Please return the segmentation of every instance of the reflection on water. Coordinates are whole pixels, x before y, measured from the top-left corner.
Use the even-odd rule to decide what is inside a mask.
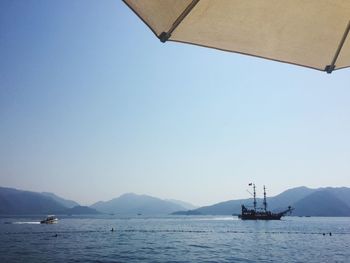
[[[281,221],[241,221],[231,217],[202,217],[198,216],[184,217],[177,216],[161,217],[129,217],[125,218],[111,217],[78,218],[72,217],[60,218],[59,224],[49,225],[40,224],[37,220],[41,216],[24,218],[0,218],[0,262],[145,262],[290,262],[346,262],[350,255],[350,218],[302,218],[288,217]]]

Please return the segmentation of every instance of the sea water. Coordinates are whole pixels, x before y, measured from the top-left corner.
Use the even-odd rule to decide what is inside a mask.
[[[286,217],[279,221],[241,221],[234,217],[200,216],[182,216],[148,217],[142,216],[128,217],[108,216],[86,217],[66,217],[60,218],[57,224],[47,225],[38,223],[41,217],[0,217],[0,262],[176,262],[350,262],[350,218]]]

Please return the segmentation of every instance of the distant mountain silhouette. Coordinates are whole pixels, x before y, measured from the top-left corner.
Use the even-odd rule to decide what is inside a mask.
[[[295,207],[295,211],[293,211],[293,214],[299,216],[350,216],[350,208],[348,205],[333,194],[332,191],[326,190],[319,190],[309,195],[295,203],[292,207]]]
[[[273,211],[280,211],[285,209],[290,205],[295,208],[292,215],[305,216],[350,216],[350,188],[343,187],[337,188],[328,187],[326,188],[312,189],[305,187],[299,187],[287,190],[276,196],[267,198],[268,208]],[[239,214],[241,211],[241,205],[251,206],[253,203],[252,197],[248,199],[232,200],[218,203],[210,206],[201,207],[196,209],[183,211],[177,211],[172,214],[178,215],[226,215]],[[262,206],[262,199],[257,197],[258,206]]]
[[[50,214],[65,210],[66,208],[52,198],[48,196],[39,193],[8,188],[0,187],[0,214]]]
[[[68,215],[86,215],[99,214],[101,213],[96,210],[87,206],[76,206],[74,207],[65,209],[65,210],[61,212]]]
[[[58,196],[53,193],[45,192],[40,193],[42,194],[50,197],[65,207],[70,208],[72,208],[76,206],[80,206],[79,205],[77,202],[70,200],[65,199]]]
[[[269,206],[269,209],[274,210],[282,210],[304,198],[314,192],[315,192],[315,189],[311,189],[304,186],[300,187],[298,187],[286,190],[278,195],[273,197],[267,197],[267,201]]]
[[[99,213],[95,210],[90,208],[77,205],[71,207],[72,204],[77,204],[76,202],[64,199],[60,197],[50,193],[40,193],[28,191],[19,190],[10,188],[0,187],[0,214],[5,215],[15,215],[22,214],[24,215],[45,214],[94,214]]]
[[[98,202],[90,206],[100,212],[107,213],[111,213],[125,215],[134,215],[138,214],[147,215],[162,215],[172,213],[172,212],[185,209],[184,207],[178,204],[150,196],[146,195],[140,195],[129,193],[120,196],[120,197],[104,202]]]
[[[177,211],[173,214],[179,214],[194,215],[196,214],[201,215],[225,215],[238,214],[241,208],[241,204],[245,202],[244,200],[229,200],[231,201],[226,201],[215,204],[214,205],[201,207],[193,210],[185,211]]]
[[[212,205],[188,210],[189,204],[181,201],[173,200],[164,200],[154,197],[145,195],[125,194],[117,198],[104,202],[98,202],[90,207],[79,206],[75,201],[68,200],[51,193],[40,193],[9,188],[0,187],[0,215],[33,214],[68,214],[75,215],[103,213],[111,213],[119,215],[134,215],[138,214],[149,215],[163,215],[171,213],[181,215],[226,215],[239,214],[241,210],[241,205],[251,206],[253,202],[252,198],[247,199],[233,200],[222,202]],[[292,215],[297,216],[350,216],[350,188],[344,187],[335,188],[331,187],[312,189],[305,187],[299,187],[287,190],[276,196],[267,198],[268,204],[268,209],[274,211],[280,211],[285,209],[290,205],[295,208]],[[258,206],[262,207],[262,198],[257,199]]]
[[[196,206],[190,203],[179,200],[171,199],[165,199],[165,201],[168,201],[179,205],[186,209],[195,209],[199,207],[197,206]]]
[[[350,207],[350,193],[349,188],[345,187],[339,187],[335,188],[331,187],[328,187],[324,188],[320,188],[320,190],[323,190],[328,191],[338,198],[344,202]]]

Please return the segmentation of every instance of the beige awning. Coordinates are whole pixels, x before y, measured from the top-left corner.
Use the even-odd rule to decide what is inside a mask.
[[[161,41],[174,41],[192,44],[245,54],[307,67],[329,72],[333,70],[350,66],[350,42],[348,34],[350,27],[350,0],[123,0],[127,5],[144,21]]]

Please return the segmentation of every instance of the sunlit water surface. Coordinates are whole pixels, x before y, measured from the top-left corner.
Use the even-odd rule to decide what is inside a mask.
[[[59,218],[58,224],[48,225],[39,224],[40,217],[32,216],[28,217],[0,217],[0,262],[350,262],[350,218],[309,218],[287,217],[280,221],[241,221],[236,218],[228,217],[201,217],[197,216],[187,217],[170,216],[166,217],[146,217],[142,216],[123,218],[111,216],[87,217],[67,217]],[[114,232],[110,231],[114,227]]]

